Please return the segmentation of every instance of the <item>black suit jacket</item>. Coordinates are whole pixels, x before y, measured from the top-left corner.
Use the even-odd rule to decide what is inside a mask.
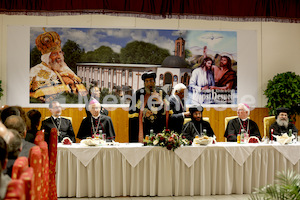
[[[75,136],[72,125],[70,120],[65,118],[61,117],[61,122],[60,129],[58,130],[60,133],[58,136],[58,142],[61,142],[64,137],[69,137],[74,143],[76,142],[75,137]],[[56,128],[54,124],[52,123],[55,121],[52,116],[42,121],[42,125],[41,129],[44,129],[45,131],[45,140],[49,145],[49,142],[50,132],[52,128]]]
[[[178,99],[173,95],[172,95],[169,100],[170,104],[170,111],[173,111],[173,115],[172,113],[169,119],[169,127],[172,131],[173,130],[179,134],[181,133],[184,121],[183,111],[184,112],[185,112],[185,108],[182,105],[185,105],[184,104],[183,100],[181,105]]]

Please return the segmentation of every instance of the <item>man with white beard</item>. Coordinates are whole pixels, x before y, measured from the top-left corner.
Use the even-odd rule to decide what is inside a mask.
[[[287,133],[288,135],[290,128],[292,131],[292,133],[297,135],[298,134],[298,130],[295,126],[295,125],[289,122],[288,114],[289,110],[290,109],[286,108],[281,107],[276,109],[277,114],[276,118],[276,122],[274,122],[270,127],[270,131],[269,129],[270,137],[272,132],[273,132],[273,135],[280,135],[284,133]]]
[[[86,95],[87,91],[83,84],[81,83],[81,79],[70,69],[64,61],[64,57],[63,53],[61,49],[61,43],[60,36],[55,32],[45,32],[37,37],[35,42],[37,47],[42,53],[41,59],[41,63],[35,66],[30,69],[30,97],[36,98],[43,102],[47,101],[48,102],[52,100],[57,95],[63,92],[71,92],[75,94],[79,93],[82,95]]]

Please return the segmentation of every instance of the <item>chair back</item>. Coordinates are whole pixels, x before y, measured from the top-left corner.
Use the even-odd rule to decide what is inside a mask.
[[[28,167],[21,175],[20,178],[25,184],[25,190],[26,200],[33,200],[35,199],[35,195],[34,180],[34,171],[32,167]]]
[[[26,200],[25,188],[25,184],[22,180],[18,179],[14,179],[8,184],[7,189],[6,195],[4,199],[5,200]]]
[[[31,148],[29,154],[29,163],[31,168],[32,166],[34,173],[34,180],[35,196],[39,199],[42,195],[41,189],[42,179],[42,157],[41,150],[39,146],[35,146]]]
[[[269,129],[271,125],[272,124],[276,121],[275,116],[267,116],[269,117],[264,117],[263,121],[264,123],[264,137],[269,136],[270,139],[269,130]]]
[[[227,127],[229,121],[238,117],[239,116],[232,116],[228,117],[225,117],[225,131]]]
[[[56,169],[57,150],[57,130],[56,128],[52,128],[50,133],[49,146],[49,199],[53,200],[57,200],[57,194],[55,177]]]
[[[19,179],[23,171],[25,171],[28,167],[28,158],[26,157],[18,157],[15,161],[13,165],[12,171],[11,178],[15,180],[15,179]]]
[[[43,199],[46,200],[48,199],[49,187],[49,163],[48,148],[48,144],[44,141],[43,141],[38,144],[39,148],[40,146],[42,157],[42,168],[43,176],[41,182],[42,180],[41,186],[42,194],[43,194],[41,198],[43,200]]]
[[[184,124],[185,124],[189,122],[190,120],[191,122],[191,118],[185,118],[184,121],[183,125]],[[203,120],[209,122],[210,122],[210,121],[209,117],[202,117]]]
[[[38,145],[40,141],[41,142],[44,141],[45,136],[44,135],[44,130],[41,130],[37,132],[36,135],[34,142],[34,144]]]

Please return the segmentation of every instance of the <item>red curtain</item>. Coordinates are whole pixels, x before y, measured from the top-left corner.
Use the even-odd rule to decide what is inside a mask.
[[[216,17],[221,18],[241,19],[278,20],[285,20],[297,22],[300,21],[300,0],[0,0],[0,13],[11,14],[44,15],[57,15],[80,14],[92,13],[99,14],[132,15],[140,17],[173,18],[171,17],[182,18],[202,18],[200,17],[212,18]]]

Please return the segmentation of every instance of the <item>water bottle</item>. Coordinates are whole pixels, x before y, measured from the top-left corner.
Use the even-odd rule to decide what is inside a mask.
[[[154,134],[154,133],[153,129],[150,129],[150,139]]]
[[[241,133],[240,142],[242,145],[244,142],[244,135],[245,137],[244,132],[242,129]]]
[[[207,136],[207,130],[205,129],[203,129],[203,135],[206,136]]]
[[[102,133],[103,135],[102,130],[100,130],[99,133],[100,139],[103,139]]]
[[[288,134],[290,138],[292,135],[292,129],[289,129],[289,134]]]

